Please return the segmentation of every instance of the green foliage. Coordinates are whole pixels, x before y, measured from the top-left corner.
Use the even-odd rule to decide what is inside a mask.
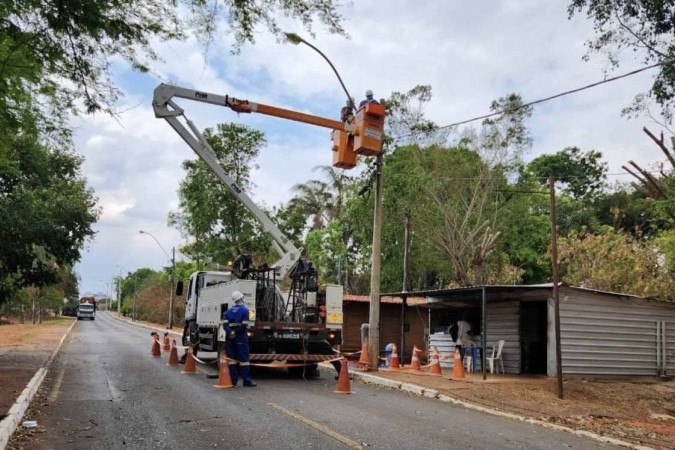
[[[281,15],[298,20],[309,32],[317,18],[332,33],[345,34],[333,0],[290,1],[270,0],[241,1],[195,0],[117,0],[113,2],[103,0],[54,2],[47,0],[29,0],[25,1],[1,0],[0,6],[0,99],[20,111],[26,104],[22,90],[30,87],[34,92],[47,97],[50,106],[57,110],[61,108],[77,109],[80,102],[87,113],[102,110],[111,111],[120,92],[110,79],[110,70],[115,58],[126,60],[133,68],[142,71],[149,71],[149,63],[158,58],[152,48],[152,42],[183,38],[194,34],[206,42],[215,38],[223,23],[227,23],[235,38],[234,52],[247,42],[254,42],[254,33],[261,26],[281,37],[277,17]]]
[[[662,264],[659,249],[653,240],[640,240],[620,231],[613,230],[609,227],[605,227],[597,234],[574,233],[559,241],[559,251],[562,279],[571,284],[590,288],[670,300],[675,299],[675,277]]]
[[[208,255],[219,261],[231,261],[240,253],[252,253],[257,260],[265,262],[270,255],[270,241],[268,236],[262,234],[260,226],[253,216],[234,196],[231,192],[202,160],[187,160],[182,164],[187,173],[179,188],[179,211],[170,213],[168,222],[177,227],[186,236],[196,237],[201,242],[198,249],[183,248],[186,253],[196,249],[201,255]],[[204,136],[216,154],[219,163],[228,175],[233,178],[242,192],[250,191],[253,187],[250,177],[251,170],[256,167],[254,161],[265,142],[263,133],[246,126],[231,123],[218,125],[216,129],[205,129]]]
[[[527,166],[528,175],[539,180],[542,185],[546,184],[547,177],[554,176],[557,184],[561,182],[563,191],[574,198],[587,198],[601,191],[605,185],[607,169],[607,164],[601,160],[602,153],[594,150],[583,151],[577,147],[569,147],[553,154],[541,155],[530,162]]]
[[[61,268],[72,265],[79,260],[81,247],[94,233],[92,226],[98,216],[93,193],[86,185],[80,170],[83,159],[68,150],[39,142],[35,136],[28,134],[18,134],[13,137],[11,148],[5,153],[5,163],[0,178],[0,287],[6,292],[28,285],[45,286],[59,281]],[[68,295],[74,295],[71,279]]]
[[[670,122],[675,99],[675,0],[573,0],[568,9],[570,17],[577,13],[586,12],[588,18],[593,21],[596,34],[595,39],[586,43],[591,50],[606,55],[612,67],[619,66],[619,55],[627,48],[638,54],[646,64],[664,62],[646,95],[639,95],[632,106],[623,110],[630,115],[648,108],[648,100],[654,101],[661,106],[663,116]]]

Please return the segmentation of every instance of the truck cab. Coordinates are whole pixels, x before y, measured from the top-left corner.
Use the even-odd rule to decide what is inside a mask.
[[[90,303],[83,303],[78,306],[77,313],[77,320],[81,320],[86,318],[91,320],[95,320],[95,306]]]

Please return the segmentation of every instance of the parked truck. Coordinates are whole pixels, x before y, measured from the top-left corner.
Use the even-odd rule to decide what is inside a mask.
[[[317,271],[295,246],[222,168],[213,150],[193,122],[186,118],[184,111],[173,100],[179,98],[228,107],[239,113],[256,112],[331,128],[340,134],[356,133],[358,125],[317,117],[221,95],[161,84],[154,90],[153,107],[156,117],[165,119],[178,134],[211,169],[231,192],[253,215],[272,238],[279,260],[271,266],[252,267],[250,255],[239,255],[230,271],[199,271],[192,274],[187,287],[183,343],[192,345],[195,352],[224,352],[225,334],[221,325],[227,308],[231,306],[231,293],[236,290],[244,293],[244,301],[250,312],[249,340],[251,361],[263,363],[279,362],[304,363],[312,373],[319,362],[335,358],[334,348],[341,345],[343,316],[342,310],[343,288],[337,285],[320,286]],[[362,131],[357,139],[359,148],[370,146],[379,150],[380,142],[373,143],[373,131],[366,140]],[[183,282],[177,283],[177,294],[182,296]],[[288,290],[281,290],[283,282],[290,284]]]
[[[97,309],[96,298],[96,297],[92,295],[88,295],[80,298],[78,304],[80,305],[86,303],[93,305],[95,311]]]

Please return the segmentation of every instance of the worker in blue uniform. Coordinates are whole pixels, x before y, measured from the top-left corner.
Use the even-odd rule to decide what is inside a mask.
[[[374,99],[374,95],[372,90],[367,90],[365,94],[366,95],[366,99],[362,100],[359,105],[359,109],[367,104],[379,104],[379,102],[378,101]]]
[[[247,331],[249,323],[249,309],[243,304],[244,295],[239,291],[234,291],[231,297],[234,305],[227,310],[223,319],[223,324],[226,335],[226,341],[227,355],[229,359],[228,363],[232,384],[236,386],[240,375],[243,380],[243,387],[252,387],[256,386],[251,377],[250,371],[249,350]]]

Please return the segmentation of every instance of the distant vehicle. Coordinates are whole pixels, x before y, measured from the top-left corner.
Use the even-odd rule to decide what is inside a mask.
[[[84,296],[79,300],[79,304],[89,303],[89,304],[93,305],[95,311],[97,309],[96,298],[92,295],[87,295],[89,296]]]
[[[81,303],[77,309],[77,319],[80,320],[86,318],[93,320],[95,320],[95,305],[88,303]]]
[[[76,306],[65,306],[62,310],[62,316],[76,317],[77,315],[78,307]]]

